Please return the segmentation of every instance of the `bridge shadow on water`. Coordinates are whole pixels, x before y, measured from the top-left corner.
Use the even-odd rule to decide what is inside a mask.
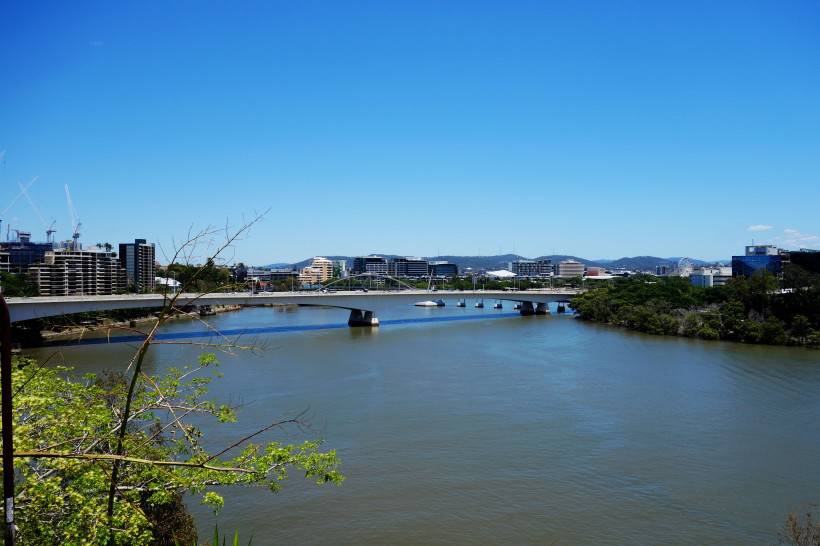
[[[219,335],[227,337],[325,330],[342,329],[352,328],[345,322],[321,324],[240,328],[217,330],[206,330],[158,333],[155,338],[160,341],[210,338]],[[489,315],[464,315],[416,318],[390,319],[381,320],[379,328],[417,324],[504,319],[520,317],[520,313],[500,313]],[[42,347],[55,347],[120,343],[132,343],[144,341],[145,336],[135,334],[96,338],[92,337],[73,340],[57,340],[44,343]],[[353,327],[351,331],[370,331],[371,327]]]

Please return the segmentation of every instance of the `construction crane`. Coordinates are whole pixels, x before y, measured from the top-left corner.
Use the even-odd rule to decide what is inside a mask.
[[[72,239],[73,239],[72,246],[72,250],[79,250],[79,240],[80,234],[79,229],[82,225],[80,221],[78,221],[75,208],[71,196],[68,185],[66,183],[64,186],[67,203],[71,220],[71,224],[73,228]]]
[[[0,217],[3,217],[14,205],[19,199],[25,195],[27,190],[35,183],[38,178],[35,176],[28,184],[24,186],[20,185],[20,190],[14,198],[6,207],[1,213],[0,211]],[[8,232],[7,234],[7,241],[8,239]]]
[[[46,221],[39,208],[27,190],[27,187],[18,182],[21,194],[25,197],[31,207],[41,222],[46,231],[47,236],[46,240],[49,244],[54,242],[52,237],[55,232],[54,228],[56,223],[54,220],[49,226]]]
[[[56,225],[56,220],[50,224],[46,231],[47,238],[46,241],[53,244],[54,242],[54,234],[56,231],[55,227]]]

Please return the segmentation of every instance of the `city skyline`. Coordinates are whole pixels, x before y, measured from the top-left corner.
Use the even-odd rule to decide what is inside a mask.
[[[613,5],[601,3],[572,6],[523,3],[514,9],[481,2],[436,4],[270,4],[251,7],[109,6],[103,11],[56,4],[47,10],[25,5],[9,5],[0,36],[5,55],[0,64],[7,84],[0,91],[4,122],[0,132],[0,207],[7,208],[25,184],[39,214],[22,195],[1,217],[4,224],[32,232],[39,241],[54,218],[60,240],[72,235],[63,186],[69,185],[86,244],[132,241],[136,236],[157,243],[157,259],[192,226],[240,224],[243,216],[271,207],[271,212],[234,251],[235,261],[257,264],[300,261],[313,255],[359,255],[381,250],[406,255],[570,254],[594,260],[643,255],[726,259],[751,241],[792,248],[820,246],[816,203],[820,201],[820,138],[815,129],[820,121],[820,43],[815,30],[820,8],[809,2],[797,3],[785,14],[774,4]]]

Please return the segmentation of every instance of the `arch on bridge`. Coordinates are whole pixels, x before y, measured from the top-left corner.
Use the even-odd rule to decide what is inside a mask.
[[[371,272],[365,272],[334,280],[321,287],[314,289],[314,291],[325,291],[332,286],[339,284],[339,285],[343,286],[345,282],[349,283],[353,279],[365,279],[381,281],[394,281],[401,289],[412,290],[416,290],[416,288],[406,283],[395,277],[386,274],[382,274]]]

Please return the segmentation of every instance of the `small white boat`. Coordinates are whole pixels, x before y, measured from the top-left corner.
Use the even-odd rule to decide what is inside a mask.
[[[456,306],[461,308],[466,307],[466,301],[463,299],[462,299],[457,302]]]
[[[430,300],[417,302],[413,305],[423,307],[445,307],[445,302],[439,298],[438,300]]]
[[[475,308],[484,308],[484,304],[483,300],[482,300],[475,303]]]
[[[493,306],[494,309],[502,309],[503,307],[502,303],[499,301],[500,302],[496,302]]]
[[[520,310],[522,306],[521,303],[516,303],[513,309],[516,310]]]

